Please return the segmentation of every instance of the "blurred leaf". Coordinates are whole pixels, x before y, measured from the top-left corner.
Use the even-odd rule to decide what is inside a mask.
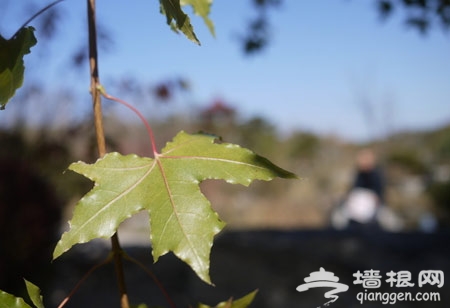
[[[193,9],[195,14],[203,18],[203,20],[207,26],[210,32],[213,36],[215,36],[215,32],[214,25],[210,18],[209,17],[210,9],[212,2],[212,0],[182,0],[180,1],[182,6],[188,5],[192,6]]]
[[[450,29],[450,1],[446,0],[405,0],[401,1],[383,0],[378,0],[377,9],[384,20],[391,16],[393,11],[401,7],[404,9],[405,22],[409,26],[417,30],[423,34],[426,34],[430,30],[432,25],[440,25],[444,31]]]
[[[417,28],[422,34],[426,34],[427,30],[428,30],[430,25],[428,20],[426,18],[422,17],[409,17],[411,18],[407,18],[406,23],[408,25]]]
[[[187,79],[179,78],[177,81],[178,86],[181,90],[188,91],[191,89],[191,86],[188,80]]]
[[[0,308],[33,308],[26,303],[23,299],[10,294],[0,290]],[[35,285],[29,281],[25,280],[27,291],[30,298],[36,308],[44,308],[43,302],[40,289]]]
[[[195,34],[188,15],[183,12],[181,8],[180,0],[160,0],[161,13],[165,15],[166,17],[167,24],[171,26],[172,30],[176,32],[180,31],[185,34],[187,38],[200,45],[200,41],[198,39]]]
[[[197,308],[245,308],[249,307],[252,302],[258,291],[259,290],[255,290],[247,295],[235,301],[231,299],[225,302],[222,302],[217,305],[213,307],[203,304],[199,304]]]
[[[26,280],[25,281],[25,282],[28,294],[31,300],[36,307],[37,308],[44,308],[43,299],[41,295],[41,291],[37,286],[30,282]]]
[[[380,0],[378,3],[378,8],[380,12],[382,18],[386,18],[392,14],[393,8],[391,1],[384,0]]]
[[[248,186],[254,180],[270,180],[276,177],[295,179],[295,175],[276,166],[266,159],[236,145],[224,143],[219,144],[215,143],[216,137],[205,135],[191,135],[181,131],[154,159],[131,155],[123,156],[118,153],[109,153],[92,165],[81,162],[72,164],[69,169],[81,174],[95,182],[94,189],[82,198],[76,206],[73,218],[70,223],[70,230],[64,233],[54,252],[55,259],[78,243],[84,243],[96,238],[109,238],[115,233],[120,223],[141,210],[148,210],[150,218],[150,235],[152,242],[154,260],[171,251],[190,266],[203,281],[211,283],[209,275],[209,258],[214,236],[225,226],[199,188],[199,184],[205,179],[223,179],[230,183]]]
[[[191,6],[195,14],[201,17],[206,25],[213,36],[215,36],[215,32],[214,25],[212,21],[209,17],[212,0],[160,0],[161,13],[166,15],[167,23],[175,32],[181,31],[183,33],[191,40],[196,43],[200,45],[200,42],[196,36],[193,27],[187,14],[184,13],[181,6]]]
[[[158,100],[165,102],[169,101],[172,96],[172,89],[167,84],[163,83],[156,86],[154,90],[154,94]]]
[[[27,304],[22,298],[16,297],[15,296],[0,290],[0,307],[3,308],[33,308]]]
[[[23,82],[25,68],[23,59],[24,55],[30,53],[30,48],[35,45],[37,41],[34,35],[34,27],[26,27],[19,30],[17,34],[12,38],[8,40],[4,39],[0,34],[0,109],[4,109],[10,98],[14,96],[16,90],[22,86]]]

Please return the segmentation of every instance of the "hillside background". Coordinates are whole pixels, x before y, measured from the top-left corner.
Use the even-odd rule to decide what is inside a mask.
[[[222,181],[206,181],[200,186],[227,225],[214,244],[211,257],[211,274],[216,287],[206,286],[181,262],[169,254],[153,265],[150,250],[148,215],[141,212],[120,225],[119,236],[126,251],[148,266],[157,275],[179,307],[198,302],[213,304],[231,296],[238,297],[256,289],[260,290],[253,306],[262,308],[297,307],[299,303],[312,306],[323,304],[321,293],[301,294],[294,289],[310,273],[322,267],[332,271],[348,284],[352,283],[352,274],[360,269],[374,268],[382,270],[409,270],[415,275],[422,270],[430,268],[448,271],[448,249],[450,173],[450,124],[427,131],[399,132],[371,142],[353,142],[331,135],[319,135],[304,131],[280,132],[275,125],[260,117],[242,118],[237,109],[219,99],[206,108],[189,108],[190,112],[182,112],[170,105],[157,105],[167,113],[162,122],[148,114],[160,148],[182,129],[192,133],[201,132],[219,135],[222,142],[237,143],[251,149],[301,176],[300,180],[278,180],[254,183],[248,188],[228,184]],[[42,126],[25,125],[19,118],[18,124],[0,131],[0,201],[6,206],[1,206],[0,240],[6,248],[0,258],[0,288],[15,294],[23,290],[22,276],[39,284],[47,296],[47,307],[56,307],[90,268],[103,261],[109,251],[108,241],[78,245],[62,259],[49,264],[55,243],[66,228],[76,202],[92,187],[92,183],[81,176],[67,170],[69,163],[80,160],[94,163],[97,151],[90,121],[47,122]],[[395,221],[380,229],[355,230],[351,229],[336,230],[331,223],[331,212],[344,198],[354,178],[356,153],[367,146],[375,150],[386,179],[386,205],[395,216]],[[151,156],[151,148],[143,125],[135,121],[119,108],[107,107],[105,120],[108,151]],[[107,265],[89,278],[67,307],[91,306],[94,302],[99,307],[116,305],[116,298],[109,296],[116,291],[112,269]],[[160,292],[140,269],[127,262],[126,273],[134,302],[166,303]],[[447,307],[450,300],[447,293],[441,292],[441,302],[398,302],[397,307]],[[334,307],[361,307],[355,299],[357,288],[353,287]],[[365,303],[364,307],[378,307],[376,303]],[[423,291],[416,287],[407,290],[413,292]],[[379,291],[392,292],[389,287]]]
[[[240,118],[237,110],[221,101],[215,101],[208,108],[181,115],[174,111],[161,122],[151,119],[159,149],[181,129],[191,133],[202,132],[218,135],[223,142],[236,143],[270,159],[284,168],[296,173],[301,179],[297,181],[277,180],[271,183],[257,182],[247,189],[220,181],[205,181],[201,188],[231,229],[267,228],[328,228],[330,212],[335,205],[342,201],[351,186],[354,177],[356,152],[368,146],[375,151],[386,180],[386,204],[403,222],[403,230],[420,229],[424,220],[433,218],[437,225],[448,225],[450,208],[449,196],[450,178],[450,126],[439,127],[433,130],[402,132],[388,136],[384,139],[361,143],[350,142],[333,135],[318,135],[305,131],[295,131],[288,133],[280,133],[275,125],[260,117],[245,119]],[[0,132],[0,159],[8,161],[25,163],[30,172],[35,173],[51,186],[64,211],[64,217],[69,218],[75,200],[89,189],[89,183],[82,177],[65,170],[71,162],[81,160],[93,163],[96,155],[90,123],[81,122],[73,126],[56,126],[35,128],[22,126]],[[117,151],[123,154],[135,154],[152,157],[151,150],[145,130],[140,123],[117,117],[118,109],[112,108],[105,119],[109,151]],[[79,193],[77,197],[71,194],[72,188]]]

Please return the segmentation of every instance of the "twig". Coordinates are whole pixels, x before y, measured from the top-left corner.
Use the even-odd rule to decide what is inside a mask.
[[[116,232],[111,238],[113,258],[114,258],[114,262],[119,288],[120,294],[121,308],[129,308],[130,306],[128,299],[128,295],[126,287],[124,272],[123,267],[123,262],[122,262],[124,254],[119,241],[118,235]]]
[[[28,23],[29,23],[34,19],[44,12],[60,2],[65,1],[63,0],[58,0],[52,3],[51,3],[40,10],[28,19],[14,34],[11,38],[15,37],[21,29],[28,25]]]
[[[93,266],[81,279],[75,286],[66,298],[62,301],[58,307],[59,308],[63,308],[74,294],[75,294],[84,282],[94,271],[112,261],[112,255],[109,255],[104,261],[100,263]]]
[[[105,135],[104,135],[102,111],[101,100],[101,95],[97,89],[97,85],[100,84],[99,79],[98,61],[97,42],[96,20],[95,13],[95,0],[87,0],[88,4],[89,49],[89,58],[91,82],[90,86],[93,104],[94,114],[94,121],[96,133],[96,137],[98,149],[99,156],[102,157],[106,154]]]
[[[96,22],[96,9],[95,0],[87,0],[87,7],[89,39],[89,58],[91,81],[91,92],[93,104],[95,129],[99,156],[102,157],[106,154],[106,146],[103,125],[103,121],[101,101],[101,95],[98,89],[98,85],[100,85],[99,77],[98,64],[97,39]],[[122,263],[122,251],[117,233],[116,233],[111,237],[112,246],[112,250],[114,261],[120,296],[121,308],[130,308]]]

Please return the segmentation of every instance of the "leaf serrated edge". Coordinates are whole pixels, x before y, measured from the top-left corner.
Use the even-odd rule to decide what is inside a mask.
[[[167,23],[176,33],[179,30],[189,39],[200,46],[201,44],[195,33],[189,17],[186,13],[184,13],[181,7],[179,0],[160,0],[160,7],[161,13],[165,15]]]
[[[37,308],[44,308],[43,299],[42,295],[41,297],[41,292],[40,288],[36,286],[36,285],[25,279],[24,279],[26,286],[27,291],[30,298],[33,303],[36,307]]]
[[[176,205],[173,199],[173,195],[165,173],[163,165],[161,161],[161,157],[163,157],[163,153],[154,159],[157,161],[160,172],[163,179],[167,194],[168,194],[173,213],[174,213],[179,225],[182,230],[184,239],[187,241],[191,251],[193,252],[197,260],[195,263],[198,264],[202,264],[204,263],[201,258],[196,252],[195,246],[189,239],[189,237],[185,231],[176,211]],[[209,257],[205,268],[194,268],[189,261],[178,254],[180,253],[173,251],[178,257],[188,264],[201,279],[208,284],[212,285],[209,273],[210,266],[210,262]],[[220,218],[214,210],[213,212],[217,219],[217,226],[211,231],[211,235],[212,239],[208,248],[210,253],[213,244],[213,240],[216,235],[224,228],[225,224]],[[153,254],[156,262],[160,256],[162,256],[169,251],[163,251],[157,255]],[[210,201],[205,197],[206,202],[208,207],[212,207]]]
[[[105,208],[110,205],[134,188],[142,182],[154,168],[156,164],[154,160],[152,160],[153,164],[149,164],[144,166],[140,166],[139,168],[145,168],[150,167],[148,171],[135,183],[129,188],[120,194],[103,207],[101,210],[84,222],[84,224],[77,229],[80,230],[74,234],[81,232],[82,228],[95,218],[96,218],[98,214],[107,209]],[[70,247],[65,247],[61,248],[64,242],[65,236],[68,232],[64,232],[61,237],[56,246],[53,253],[53,261],[69,250],[76,244],[81,244],[86,243],[90,241],[95,238],[110,238],[112,234],[101,235],[91,238],[87,238],[70,245]],[[68,169],[81,175],[89,179],[94,182],[94,187],[76,203],[77,207],[85,198],[87,196],[92,193],[95,188],[98,187],[97,178],[85,172],[79,172],[76,167],[81,165],[82,166],[87,166],[91,165],[81,161],[71,164]],[[104,160],[107,156],[111,156],[116,157],[122,154],[115,152],[111,152],[100,158],[92,165],[94,165]],[[129,218],[144,209],[139,209],[135,212],[130,214],[125,218]],[[139,156],[133,154],[122,156],[125,157],[134,157],[138,158]],[[70,231],[72,228],[70,220],[69,223]],[[119,168],[112,168],[117,170]],[[97,167],[98,168],[104,168],[102,167]]]

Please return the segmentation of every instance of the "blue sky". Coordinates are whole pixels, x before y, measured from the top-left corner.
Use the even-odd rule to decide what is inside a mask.
[[[331,134],[354,140],[363,140],[375,135],[406,129],[430,128],[450,122],[450,34],[435,28],[425,37],[414,30],[406,28],[400,11],[385,22],[381,22],[374,1],[319,0],[313,1],[284,0],[283,5],[269,14],[272,25],[272,40],[268,49],[253,57],[244,56],[236,36],[243,32],[247,19],[254,16],[250,0],[214,0],[211,16],[216,28],[216,38],[212,37],[199,17],[191,17],[197,35],[203,45],[199,47],[185,38],[170,31],[160,13],[157,0],[118,1],[98,0],[99,22],[111,31],[114,43],[110,51],[100,55],[100,72],[102,80],[112,79],[129,74],[142,81],[150,83],[181,76],[192,82],[192,94],[197,104],[206,106],[216,98],[221,98],[237,108],[242,116],[262,115],[284,132],[297,128],[324,134]],[[62,73],[60,66],[66,60],[70,50],[84,40],[85,23],[85,1],[67,0],[58,5],[65,11],[64,27],[59,33],[57,42],[44,51],[37,45],[26,59],[27,69],[45,75],[52,85],[65,84],[85,90],[89,83],[82,73]],[[361,101],[371,102],[375,127],[369,128],[361,108]],[[33,58],[47,52],[52,55],[52,64],[33,64]],[[3,20],[0,24],[0,33],[11,33],[15,23]],[[107,90],[120,96],[111,88]]]

